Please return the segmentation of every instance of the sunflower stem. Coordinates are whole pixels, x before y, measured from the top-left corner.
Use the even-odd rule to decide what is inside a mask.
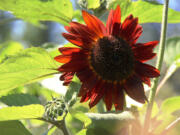
[[[160,71],[162,66],[163,59],[165,47],[166,37],[167,24],[168,16],[168,10],[169,0],[165,0],[164,6],[162,19],[161,32],[160,42],[158,55],[157,60],[156,68]],[[153,81],[149,97],[149,103],[147,107],[144,123],[144,129],[143,127],[141,135],[146,135],[148,132],[150,124],[151,116],[152,109],[154,100],[155,99],[156,91],[158,84],[158,82],[159,78],[155,78]]]

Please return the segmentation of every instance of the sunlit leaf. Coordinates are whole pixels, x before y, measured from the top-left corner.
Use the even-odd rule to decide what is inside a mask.
[[[46,135],[59,135],[63,134],[61,130],[59,128],[55,127],[54,127],[50,129]]]
[[[178,110],[180,110],[180,105],[179,107],[180,103],[180,96],[176,96],[178,97],[173,97],[169,98],[164,101],[163,102],[161,106],[161,108],[162,114],[166,114],[167,115],[172,113]]]
[[[21,122],[17,121],[0,121],[0,132],[1,132],[0,134],[3,135],[32,135],[24,126]]]
[[[28,48],[21,52],[20,52],[14,56],[9,58],[2,63],[0,65],[0,77],[1,75],[0,82],[0,91],[3,90],[7,90],[15,88],[22,85],[37,81],[46,77],[49,77],[58,72],[56,69],[58,68],[54,61],[44,49],[40,48]]]
[[[23,49],[22,45],[17,42],[6,42],[1,44],[0,45],[0,63],[1,63],[3,59],[7,58],[9,56],[13,55]]]
[[[77,134],[81,129],[82,131],[82,129],[84,125],[84,123],[80,120],[76,119],[73,115],[74,114],[68,113],[66,117],[66,123],[69,130],[70,128],[70,130],[73,134]]]
[[[40,100],[36,97],[32,95],[26,94],[12,94],[10,95],[4,96],[0,98],[0,101],[4,103],[9,106],[20,106],[34,104],[40,104]]]
[[[85,0],[87,1],[87,5],[88,9],[95,9],[99,7],[100,5],[100,0]]]
[[[122,15],[123,16],[126,12],[128,8],[128,6],[132,3],[131,0],[107,0],[107,3],[106,8],[111,9],[116,9],[117,5],[119,5],[121,9]]]
[[[114,10],[115,8],[114,4],[115,5],[117,5],[117,4],[121,5],[122,16],[122,20],[124,20],[128,15],[133,14],[133,16],[138,17],[139,23],[160,23],[162,20],[162,14],[163,6],[164,5],[153,2],[149,2],[141,0],[132,2],[123,0],[112,1],[111,4],[112,6],[109,6],[109,8],[113,7]],[[169,9],[168,16],[168,23],[179,23],[180,21],[180,12],[176,11],[172,9]]]
[[[77,135],[86,135],[87,129],[83,129],[76,134]]]
[[[90,124],[91,124],[91,119],[84,113],[78,111],[76,112],[71,112],[71,115],[75,118],[79,120],[84,123],[85,128],[86,127]]]
[[[32,23],[36,24],[40,21],[55,21],[60,23],[66,25],[71,21],[73,13],[72,2],[71,4],[70,0],[1,0],[0,3],[0,9],[2,10],[9,11],[15,15],[16,17]]]
[[[5,107],[1,109],[0,110],[0,121],[16,120],[26,119],[41,118],[43,116],[44,112],[44,107],[41,105],[37,105],[31,104],[33,105],[29,105],[20,107]]]

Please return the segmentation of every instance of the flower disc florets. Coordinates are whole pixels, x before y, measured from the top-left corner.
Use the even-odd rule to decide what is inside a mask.
[[[101,77],[106,80],[115,81],[121,81],[124,79],[125,79],[132,73],[134,64],[133,54],[131,48],[128,43],[121,38],[112,36],[107,36],[109,37],[104,37],[98,40],[96,44],[92,50],[91,57],[91,64],[96,73]]]

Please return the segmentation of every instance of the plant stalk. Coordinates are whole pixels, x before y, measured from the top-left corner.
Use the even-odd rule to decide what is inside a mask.
[[[167,23],[168,17],[168,10],[169,0],[165,0],[164,6],[162,19],[161,32],[160,42],[158,55],[157,60],[156,68],[160,71],[161,70],[164,54],[166,38]],[[141,135],[146,135],[148,132],[150,124],[151,115],[154,99],[155,99],[156,91],[158,83],[159,77],[157,79],[156,77],[153,81],[149,97],[149,103],[147,107],[144,123],[144,128],[142,130]]]

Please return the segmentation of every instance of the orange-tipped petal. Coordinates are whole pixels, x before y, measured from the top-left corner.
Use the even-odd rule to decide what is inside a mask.
[[[106,32],[106,29],[104,25],[96,16],[92,15],[85,11],[82,11],[83,18],[85,22],[86,23],[88,28],[92,30],[97,36],[101,38],[102,37],[103,37]]]

